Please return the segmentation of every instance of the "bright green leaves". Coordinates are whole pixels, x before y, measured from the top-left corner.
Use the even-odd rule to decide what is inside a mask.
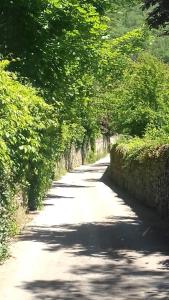
[[[167,121],[168,123],[168,109],[169,105],[168,88],[169,90],[168,81],[169,73],[165,65],[160,62],[156,59],[149,55],[141,55],[137,60],[130,65],[130,69],[126,69],[123,80],[114,94],[114,109],[112,113],[112,121],[117,131],[126,133],[133,135],[143,136],[150,125],[156,127],[164,126]]]
[[[17,81],[14,75],[4,70],[7,64],[7,61],[2,61],[0,65],[1,70],[0,77],[0,164],[0,257],[4,256],[6,252],[5,243],[13,227],[13,221],[15,208],[16,204],[14,200],[14,196],[17,186],[24,190],[30,207],[35,208],[40,205],[40,200],[44,195],[45,189],[51,179],[51,172],[50,174],[51,163],[54,159],[54,153],[56,153],[56,145],[55,138],[58,125],[57,120],[57,115],[54,108],[46,104],[43,99],[38,96],[33,88],[24,86]],[[30,177],[30,168],[35,177],[39,175],[40,170],[44,166],[48,165],[48,172],[42,174],[38,181],[33,181]],[[32,199],[29,190],[34,188],[34,185],[36,185],[35,191]]]
[[[124,53],[129,55],[136,54],[143,50],[146,46],[148,43],[149,34],[145,27],[141,29],[136,29],[132,31],[125,34],[125,35],[115,39],[116,40],[112,41],[112,49],[115,50],[116,50],[124,54]]]

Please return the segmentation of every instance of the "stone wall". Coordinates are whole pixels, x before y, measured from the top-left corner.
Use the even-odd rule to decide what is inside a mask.
[[[169,217],[169,145],[161,147],[158,155],[150,157],[145,157],[141,160],[136,160],[126,161],[125,154],[117,150],[114,145],[111,151],[111,161],[110,166],[107,171],[107,175],[110,177],[112,182],[128,192],[133,198],[142,202],[148,206],[155,208],[159,212],[161,216],[165,217]]]
[[[86,160],[89,153],[92,152],[92,148],[90,144],[87,144],[82,147],[83,148],[78,149],[73,146],[65,153],[57,163],[56,168],[61,169],[61,168],[66,170],[69,171],[76,167],[88,162]],[[109,139],[103,136],[103,137],[96,140],[95,147],[95,153],[97,155],[95,156],[104,154],[103,155],[109,151],[109,146],[110,144]]]

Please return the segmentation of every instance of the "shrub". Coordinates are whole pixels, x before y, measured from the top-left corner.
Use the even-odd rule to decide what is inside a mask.
[[[60,139],[56,137],[60,134],[58,129],[57,118],[54,108],[44,102],[42,98],[38,96],[35,90],[31,87],[25,86],[18,82],[15,75],[4,70],[4,68],[8,63],[4,61],[0,63],[0,109],[0,173],[0,257],[4,256],[6,252],[5,242],[15,228],[14,221],[14,214],[16,207],[14,200],[14,196],[18,185],[25,195],[26,203],[24,203],[25,207],[29,209],[35,209],[41,206],[42,200],[52,178],[52,166],[59,152],[59,148],[57,144]]]

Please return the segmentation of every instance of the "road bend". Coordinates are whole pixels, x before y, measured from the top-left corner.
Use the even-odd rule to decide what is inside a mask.
[[[0,268],[0,300],[32,300],[36,299],[53,300],[144,300],[158,300],[169,300],[169,245],[168,226],[161,221],[152,211],[129,199],[118,191],[104,183],[101,178],[109,162],[109,158],[107,157],[91,165],[82,166],[65,175],[59,181],[55,181],[45,200],[44,208],[26,227],[22,233],[11,246],[11,257]]]

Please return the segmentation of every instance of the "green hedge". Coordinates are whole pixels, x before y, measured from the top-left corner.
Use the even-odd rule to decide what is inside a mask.
[[[43,99],[37,95],[36,91],[32,88],[19,83],[15,75],[8,72],[4,69],[8,62],[4,61],[0,63],[0,153],[0,257],[4,256],[6,252],[5,241],[12,232],[14,228],[14,214],[17,204],[13,200],[18,186],[24,195],[25,207],[29,209],[35,209],[41,205],[45,192],[51,181],[53,175],[51,170],[60,149],[58,144],[61,136],[60,129],[57,123],[57,116],[53,107],[45,103]]]

